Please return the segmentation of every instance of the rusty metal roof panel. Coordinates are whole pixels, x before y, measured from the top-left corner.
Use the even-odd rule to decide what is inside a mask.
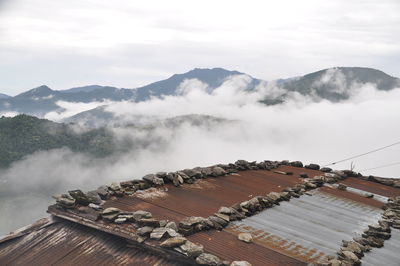
[[[248,232],[252,234],[255,239],[253,245],[260,246],[305,262],[315,262],[321,260],[329,255],[334,255],[340,247],[342,240],[349,240],[354,236],[359,235],[369,224],[373,224],[380,218],[382,210],[374,206],[329,193],[320,190],[312,193],[312,196],[303,196],[297,199],[293,199],[288,202],[284,202],[279,206],[263,211],[256,215],[234,223],[223,230],[233,235],[237,235],[243,232]],[[205,242],[206,247],[210,248],[214,252],[218,252],[223,256],[223,247],[216,247]],[[252,256],[244,254],[238,247],[236,257],[245,256],[252,263]],[[237,240],[231,245],[243,245],[240,241],[235,238]],[[200,238],[199,234],[192,236],[195,239]],[[255,265],[263,265],[256,261],[253,261]],[[221,235],[216,235],[215,238],[221,237]]]
[[[169,184],[163,186],[158,188],[152,188],[119,198],[114,197],[105,202],[104,207],[117,207],[124,211],[145,210],[150,211],[155,218],[172,220],[177,222],[188,216],[201,216],[206,217],[213,214],[222,206],[229,206],[239,202],[247,200],[256,195],[264,195],[272,191],[281,191],[287,187],[291,187],[303,181],[298,175],[305,172],[311,177],[322,174],[321,172],[313,170],[286,166],[280,166],[277,170],[283,172],[292,172],[292,176],[279,173],[273,171],[261,170],[240,171],[239,173],[215,178],[210,178],[197,180],[195,184],[184,184],[180,187],[175,187]],[[135,228],[125,224],[119,225],[115,224],[111,224],[101,220],[97,221],[92,221],[80,216],[79,210],[75,209],[62,211],[54,206],[50,206],[49,212],[59,217],[119,236],[119,237],[135,239]],[[263,253],[268,254],[280,254],[262,247]],[[71,255],[75,251],[70,251]],[[239,253],[231,253],[234,255]],[[291,257],[289,261],[293,260]]]
[[[127,242],[122,238],[75,223],[63,220],[54,223],[44,228],[39,229],[19,237],[0,243],[0,264],[3,265],[118,265],[182,265],[163,257],[155,255],[143,250],[132,248],[127,246]]]
[[[370,181],[364,180],[357,178],[350,177],[340,182],[350,187],[356,188],[364,191],[380,195],[387,197],[391,197],[400,196],[400,188],[397,188],[385,185]]]
[[[225,231],[214,231],[200,232],[188,237],[189,240],[204,245],[206,251],[216,255],[227,260],[244,260],[249,262],[254,266],[262,266],[283,265],[287,266],[298,265],[306,265],[308,264],[295,258],[290,257],[264,246],[253,243],[246,243],[239,241],[235,235]]]
[[[171,220],[178,222],[188,216],[202,216],[206,217],[213,214],[222,206],[229,206],[241,201],[245,201],[256,195],[264,195],[269,192],[274,191],[280,191],[287,187],[291,187],[303,181],[298,175],[305,172],[310,176],[320,175],[321,172],[312,170],[287,166],[282,166],[276,170],[294,173],[291,175],[287,175],[270,171],[263,170],[253,171],[242,171],[236,174],[218,177],[197,180],[195,184],[184,184],[179,187],[175,187],[169,184],[156,188],[152,188],[142,191],[138,191],[131,195],[126,195],[120,198],[114,197],[106,201],[103,207],[116,207],[125,211],[146,210],[151,212],[155,218]],[[94,221],[81,216],[78,209],[60,209],[56,206],[49,206],[49,212],[53,215],[103,231],[123,238],[132,239],[136,239],[136,228],[127,224],[119,224],[109,223],[102,220]],[[265,248],[261,248],[265,254],[278,254],[275,252],[269,251]],[[69,254],[74,254],[75,250],[70,250]],[[72,259],[71,255],[69,255],[65,258]],[[151,244],[146,242],[146,246]],[[291,257],[289,261],[293,260]]]
[[[334,186],[327,186],[327,185],[321,188],[320,187],[320,191],[333,195],[335,197],[342,198],[354,201],[374,207],[378,208],[382,208],[384,204],[381,200],[377,200],[377,197],[369,198],[365,196],[360,193],[356,192],[349,188],[345,190],[340,190],[338,189]]]
[[[283,175],[270,171],[262,170],[244,171],[236,174],[212,178],[197,180],[195,184],[184,184],[180,187],[175,187],[171,185],[167,185],[157,189],[161,193],[155,193],[153,189],[143,192],[137,192],[133,195],[106,201],[104,207],[117,207],[123,210],[130,211],[139,209],[153,211],[157,218],[162,219],[176,220],[180,215],[189,216],[201,216],[206,217],[213,214],[222,206],[230,206],[238,202],[245,201],[256,195],[264,195],[269,192],[274,191],[281,191],[287,187],[291,187],[303,181],[299,177],[299,173],[306,172],[310,177],[322,174],[318,171],[287,166],[281,166],[276,170],[285,171],[290,171],[294,175]],[[156,195],[154,196],[146,196],[147,193]]]
[[[111,199],[106,202],[103,206],[106,208],[111,207],[115,207],[125,211],[145,210],[151,212],[153,216],[158,219],[166,219],[175,221],[179,221],[188,216],[177,211],[172,208],[166,208],[161,206],[155,202],[150,202],[146,200],[139,199],[133,196],[126,196],[122,198]]]
[[[380,184],[354,178],[349,178],[342,182],[350,188],[346,191],[340,190],[335,186],[328,185],[311,192],[312,196],[305,195],[265,210],[258,214],[231,224],[221,232],[214,230],[196,233],[187,237],[190,240],[204,245],[205,250],[227,260],[246,260],[255,265],[305,265],[309,262],[315,262],[338,252],[342,240],[348,240],[360,233],[370,224],[374,223],[381,217],[383,202],[390,196],[400,195],[400,189],[388,187]],[[288,166],[281,166],[273,171],[261,170],[240,171],[236,174],[198,180],[193,184],[184,184],[178,188],[170,184],[137,192],[121,197],[113,197],[105,202],[104,207],[116,207],[125,211],[145,210],[151,212],[156,219],[164,219],[178,222],[189,216],[201,216],[206,217],[213,214],[222,206],[230,206],[273,191],[278,192],[302,182],[301,173],[307,173],[310,178],[324,173],[318,171]],[[136,227],[130,224],[121,224],[109,223],[103,220],[94,221],[83,217],[78,208],[67,210],[51,206],[48,212],[73,222],[63,222],[66,228],[49,227],[43,235],[39,234],[27,242],[26,246],[21,242],[21,258],[10,254],[0,253],[0,258],[10,261],[36,258],[37,262],[47,261],[54,264],[87,264],[87,257],[96,256],[98,263],[119,264],[167,265],[172,262],[149,254],[145,250],[143,254],[127,247],[124,239],[136,239]],[[238,240],[237,235],[241,232],[251,232],[255,239],[251,245]],[[146,240],[143,245],[160,252],[158,245]],[[111,250],[122,256],[111,259],[106,250]],[[46,258],[50,253],[50,246],[53,246],[54,260]],[[364,192],[374,193],[376,197],[372,198],[365,197]],[[19,237],[24,239],[32,234],[28,234]],[[285,172],[293,173],[288,176]],[[94,228],[87,228],[79,224]],[[125,244],[118,243],[118,239]],[[97,246],[94,241],[99,241]]]

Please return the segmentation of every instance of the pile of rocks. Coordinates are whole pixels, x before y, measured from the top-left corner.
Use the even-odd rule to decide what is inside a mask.
[[[181,236],[177,236],[165,239],[160,245],[161,247],[173,250],[187,257],[195,260],[197,264],[202,265],[228,265],[231,263],[223,261],[218,257],[212,254],[206,253],[204,252],[204,248],[201,244],[196,244]]]
[[[388,203],[385,205],[386,209],[384,213],[383,212],[383,217],[387,220],[391,227],[395,228],[396,229],[400,229],[400,197],[397,197],[393,199],[389,199]]]
[[[102,186],[95,190],[85,193],[80,190],[69,191],[69,194],[55,196],[57,205],[63,208],[72,209],[76,208],[85,217],[96,221],[100,216],[109,222],[122,223],[128,221],[133,213],[126,213],[121,211],[113,210],[107,215],[101,213],[103,201],[115,197],[122,197],[125,195],[130,195],[139,190],[144,190],[153,187],[161,186],[167,183],[173,183],[176,187],[184,183],[193,183],[198,179],[221,176],[247,170],[271,170],[283,165],[288,165],[296,167],[303,167],[303,163],[299,161],[264,161],[259,163],[242,160],[238,160],[233,164],[220,164],[209,167],[199,167],[168,173],[164,172],[160,172],[156,174],[149,174],[138,180],[134,180],[117,183],[112,183],[106,186]],[[221,207],[218,212],[208,218],[196,217],[189,217],[179,223],[178,231],[184,235],[188,235],[198,231],[207,230],[213,228],[220,230],[226,226],[231,221],[239,220],[257,213],[266,208],[269,208],[283,200],[288,200],[292,197],[298,197],[307,191],[322,186],[325,182],[330,183],[334,183],[349,176],[356,176],[356,173],[349,171],[332,171],[328,167],[324,176],[318,176],[310,179],[306,174],[301,175],[304,179],[302,184],[298,184],[291,188],[284,189],[283,192],[272,192],[264,196],[256,196],[249,200],[234,205],[230,207]],[[309,164],[304,167],[316,170],[320,168],[318,164]],[[113,220],[115,213],[118,213],[117,218]]]
[[[181,221],[178,226],[178,232],[186,236],[198,232],[212,229],[221,230],[231,222],[243,219],[247,217],[252,216],[262,211],[275,205],[279,205],[281,201],[288,201],[293,197],[297,198],[311,190],[315,189],[324,185],[324,183],[334,183],[347,177],[347,174],[342,171],[335,171],[331,173],[327,173],[323,176],[318,176],[311,178],[307,178],[303,179],[303,183],[297,184],[293,187],[289,188],[285,188],[282,192],[271,192],[263,196],[256,196],[246,201],[235,204],[229,207],[223,206],[215,213],[207,218],[201,217],[188,217]]]
[[[373,248],[379,248],[384,246],[384,241],[391,237],[391,227],[400,229],[400,196],[389,200],[384,207],[385,211],[382,215],[382,219],[378,221],[378,223],[373,225],[369,225],[367,229],[362,233],[361,237],[357,237],[350,241],[343,241],[343,244],[336,258],[333,258],[326,263],[326,265],[338,266],[357,265],[361,265],[361,259],[364,255],[364,253],[369,251]]]
[[[188,240],[178,232],[182,226],[195,224],[199,227],[204,224],[205,219],[200,217],[188,217],[185,222],[179,224],[179,229],[175,222],[171,221],[153,219],[151,212],[139,210],[134,212],[125,212],[117,208],[112,207],[104,209],[101,208],[95,211],[98,213],[98,217],[108,222],[117,224],[128,223],[132,225],[136,228],[136,242],[142,243],[148,239],[159,241],[159,246],[162,248],[170,249],[191,259],[195,260],[196,263],[200,265],[241,265],[236,262],[231,263],[227,261],[223,261],[215,255],[204,252],[204,248],[201,244],[196,244]],[[252,265],[247,262],[239,262],[242,263],[248,263],[242,265]],[[89,204],[86,208],[91,208]]]
[[[61,206],[65,208],[70,209],[77,207],[78,205],[83,206],[87,206],[91,204],[93,205],[97,205],[102,204],[102,200],[98,193],[94,191],[89,191],[91,192],[84,193],[80,190],[73,190],[68,192],[70,193],[66,194],[56,195],[52,197],[56,199],[56,203]]]
[[[165,172],[161,172],[154,174],[147,175],[141,179],[145,181],[151,186],[157,186],[169,183],[179,186],[185,183],[192,184],[198,179],[202,179],[212,177],[216,177],[223,176],[228,174],[237,173],[238,171],[251,170],[257,170],[261,169],[266,170],[270,170],[279,166],[279,162],[264,161],[259,163],[255,162],[250,162],[243,160],[239,160],[233,164],[218,164],[213,166],[207,167],[196,167],[192,169],[186,169],[179,171],[167,173]]]
[[[251,266],[250,262],[244,261],[233,261],[232,263],[228,261],[224,261],[217,256],[209,253],[204,252],[204,248],[201,244],[196,244],[181,236],[174,237],[168,238],[159,245],[164,248],[171,249],[190,258],[194,259],[196,263],[200,265],[219,266],[227,265],[236,266],[242,265],[245,266]]]
[[[382,184],[387,186],[391,186],[396,188],[400,188],[400,179],[396,178],[385,178],[373,176],[369,175],[371,176],[366,177],[364,176],[360,176],[360,178],[370,181]]]
[[[214,255],[204,252],[204,248],[202,245],[196,244],[188,240],[179,233],[176,223],[172,221],[159,220],[153,219],[151,213],[144,211],[137,211],[130,213],[123,212],[116,208],[108,208],[103,211],[101,217],[109,222],[120,223],[133,222],[137,228],[136,232],[137,236],[136,241],[142,244],[145,240],[150,239],[160,241],[158,245],[162,248],[170,249],[196,261],[197,264],[202,265],[230,265],[230,262],[223,261]]]
[[[167,173],[168,172],[161,172],[154,174],[150,174],[146,175],[140,179],[121,182],[119,183],[115,182],[105,186],[100,186],[98,189],[84,193],[80,190],[70,191],[71,193],[55,196],[57,204],[64,208],[75,208],[78,206],[88,206],[89,202],[97,205],[101,204],[102,200],[107,200],[113,197],[122,197],[125,195],[130,195],[139,190],[144,190],[153,187],[163,186],[164,184],[169,183],[179,186],[185,183],[192,184],[198,179],[223,176],[228,174],[237,173],[238,171],[253,170],[271,170],[277,168],[281,165],[288,165],[296,167],[303,167],[303,163],[299,161],[288,162],[287,160],[283,161],[265,161],[257,163],[256,161],[251,162],[244,160],[239,160],[234,163],[226,164],[220,164],[208,167],[198,167],[191,169],[186,169],[179,171]],[[315,164],[310,164],[304,167],[310,169],[320,169],[319,165]],[[331,172],[331,169],[327,168],[326,167],[325,172]]]
[[[169,183],[179,186],[185,183],[192,184],[198,179],[223,176],[229,174],[235,173],[239,171],[250,170],[270,170],[278,167],[286,162],[263,161],[259,163],[255,162],[250,162],[243,160],[239,160],[233,164],[220,164],[208,167],[198,167],[191,169],[186,169],[179,171],[167,173],[165,172],[161,172],[154,174],[150,174],[146,175],[140,179],[121,182],[119,183],[115,182],[105,186],[100,186],[98,189],[84,193],[80,190],[69,191],[69,194],[58,195],[54,196],[58,205],[64,208],[72,209],[81,206],[87,206],[91,203],[99,206],[103,200],[107,200],[113,197],[122,197],[125,195],[130,195],[139,190],[144,190],[153,187],[157,187]]]

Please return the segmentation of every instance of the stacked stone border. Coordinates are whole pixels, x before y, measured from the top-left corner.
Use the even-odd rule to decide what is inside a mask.
[[[126,223],[134,224],[137,229],[135,243],[140,244],[149,239],[158,241],[161,248],[177,252],[186,256],[189,260],[201,265],[251,265],[247,262],[243,261],[226,262],[212,254],[205,253],[203,245],[198,245],[189,241],[184,237],[198,232],[212,229],[221,230],[232,222],[257,214],[263,210],[280,204],[281,201],[289,201],[292,196],[297,198],[311,190],[321,187],[326,183],[335,183],[348,177],[362,177],[362,175],[349,170],[339,171],[333,171],[329,168],[321,168],[316,164],[303,165],[301,161],[276,161],[250,162],[243,160],[239,160],[232,164],[220,164],[208,167],[198,167],[169,173],[163,172],[145,175],[142,179],[110,184],[85,193],[80,190],[73,190],[66,194],[54,196],[56,200],[56,207],[60,209],[74,209],[84,216],[89,217],[93,220],[103,219],[109,223],[121,224]],[[109,208],[103,209],[102,205],[104,201],[113,197],[122,197],[131,195],[137,191],[161,186],[170,183],[178,187],[185,183],[192,184],[198,179],[223,176],[247,170],[269,170],[281,174],[291,175],[293,173],[274,170],[281,165],[285,165],[323,171],[324,175],[309,178],[305,173],[299,175],[304,179],[302,183],[297,184],[293,187],[286,188],[281,192],[271,192],[265,195],[256,196],[249,200],[237,203],[229,207],[221,206],[217,212],[207,218],[201,217],[187,217],[177,224],[173,221],[159,220],[153,218],[150,212],[139,210],[132,212],[125,212],[116,208]],[[372,181],[395,186],[396,182],[386,182],[385,179],[367,177]],[[343,257],[346,248],[349,244],[344,243],[343,250],[337,260],[346,263]]]
[[[342,240],[342,246],[338,252],[336,258],[332,258],[328,262],[321,264],[324,265],[340,266],[357,265],[361,265],[361,260],[365,252],[369,252],[373,248],[380,248],[384,246],[384,241],[390,239],[391,235],[391,228],[400,229],[400,197],[390,198],[383,208],[385,210],[382,215],[380,220],[375,224],[369,225],[367,229],[365,229],[361,237],[356,237],[349,241]]]
[[[396,188],[400,188],[400,179],[398,178],[385,178],[373,176],[372,175],[368,176],[357,175],[356,177],[360,179],[377,183],[392,187]]]

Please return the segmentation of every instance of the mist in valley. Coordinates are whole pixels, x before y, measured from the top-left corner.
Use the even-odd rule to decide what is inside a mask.
[[[306,163],[316,163],[323,165],[399,141],[400,88],[389,91],[379,91],[371,84],[353,84],[348,100],[335,103],[320,99],[314,95],[304,96],[292,91],[288,94],[284,103],[269,106],[259,102],[266,97],[275,98],[283,95],[284,91],[273,83],[262,83],[254,91],[246,91],[250,79],[245,74],[228,78],[221,86],[210,93],[206,85],[197,80],[185,80],[180,86],[178,96],[168,96],[137,103],[131,102],[108,102],[103,108],[114,117],[107,122],[100,122],[111,130],[117,145],[127,139],[136,144],[145,143],[147,145],[134,145],[132,149],[102,158],[96,158],[64,148],[37,152],[0,171],[0,234],[2,235],[45,216],[47,207],[53,202],[51,195],[74,189],[90,190],[112,182],[140,178],[146,174],[162,171],[174,171],[187,168],[233,162],[239,159],[251,160],[300,160]],[[366,171],[362,170],[395,162],[400,149],[400,145],[353,160],[355,170],[367,175],[398,177],[398,168],[392,167]],[[59,121],[82,110],[82,103],[63,105],[66,113],[50,114],[46,117]],[[351,160],[332,167],[336,169],[349,169]],[[86,121],[82,121],[82,125],[74,124],[84,131]],[[97,107],[98,103],[86,106]]]

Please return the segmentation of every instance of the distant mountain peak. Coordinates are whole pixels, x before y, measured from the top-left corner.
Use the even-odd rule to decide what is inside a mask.
[[[42,85],[38,87],[37,87],[31,90],[37,92],[42,92],[51,91],[53,90],[46,85]]]
[[[11,98],[11,96],[1,93],[0,94],[0,99],[4,99]]]
[[[400,87],[400,79],[391,76],[379,70],[365,67],[333,67],[331,68],[325,69],[286,81],[282,85],[287,91],[296,91],[303,95],[314,95],[334,102],[342,100],[348,99],[354,86],[358,86],[364,84],[371,84],[379,90],[383,90],[385,91]]]
[[[65,90],[61,90],[60,92],[65,93],[70,93],[87,92],[91,92],[96,90],[105,89],[110,89],[114,90],[117,89],[117,88],[109,86],[93,85],[85,85],[87,86],[76,87],[69,89]]]
[[[150,84],[136,89],[136,101],[143,101],[148,99],[154,95],[160,96],[165,95],[177,95],[177,89],[182,82],[187,79],[197,79],[202,82],[208,85],[210,91],[222,85],[225,80],[229,77],[235,75],[242,75],[245,74],[237,71],[227,70],[223,68],[195,68],[187,72],[179,74],[175,74],[167,79],[156,82]],[[260,81],[260,80],[253,78],[253,82],[249,85],[250,89],[254,88]]]
[[[185,73],[182,74],[185,74],[195,72],[221,72],[237,74],[244,74],[240,72],[235,70],[228,70],[224,68],[219,67],[215,67],[213,68],[195,68]]]
[[[40,97],[47,96],[48,96],[54,92],[54,91],[47,86],[46,85],[42,85],[40,86],[35,88],[20,94],[15,97],[19,97],[34,96]]]
[[[334,70],[341,71],[346,74],[348,74],[352,73],[359,76],[361,79],[369,75],[373,74],[377,75],[381,75],[384,77],[390,77],[394,78],[395,77],[391,76],[384,72],[380,70],[374,68],[366,67],[353,67],[335,66],[337,67],[333,67],[325,69],[310,73],[304,76],[313,75],[319,73],[321,73]],[[372,77],[370,78],[374,78],[376,77]]]

